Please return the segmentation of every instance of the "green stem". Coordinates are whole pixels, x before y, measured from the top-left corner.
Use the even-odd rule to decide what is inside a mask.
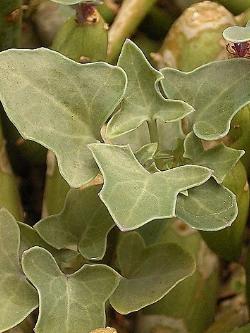
[[[14,48],[19,46],[20,35],[21,31],[21,19],[22,15],[21,0],[2,0],[0,8],[0,51],[2,51],[10,48]]]
[[[109,62],[114,63],[117,59],[123,44],[126,38],[130,37],[136,30],[138,26],[149,11],[157,0],[124,0],[121,7],[109,32],[109,43],[108,58]]]
[[[151,143],[158,143],[159,141],[158,135],[158,131],[157,124],[155,120],[151,121],[148,121],[148,126],[150,138]]]

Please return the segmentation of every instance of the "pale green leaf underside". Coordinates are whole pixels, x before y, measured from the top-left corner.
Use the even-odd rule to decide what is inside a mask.
[[[180,195],[178,197],[176,207],[176,216],[195,229],[207,231],[220,230],[232,224],[238,213],[236,198],[234,194],[226,188],[217,184],[215,180],[211,179],[209,181],[202,185],[188,191],[188,196]]]
[[[100,141],[100,129],[122,99],[126,85],[126,76],[122,69],[105,63],[79,64],[70,60],[56,52],[46,49],[38,49],[36,50],[13,50],[5,51],[0,54],[0,71],[1,75],[0,88],[0,98],[7,114],[24,138],[38,142],[53,151],[57,157],[61,174],[72,187],[79,187],[91,180],[97,175],[98,170],[90,152],[87,148],[87,144]]]
[[[134,232],[123,236],[118,247],[118,261],[123,277],[118,287],[115,291],[110,300],[112,305],[119,313],[126,314],[138,310],[159,300],[164,296],[181,281],[193,273],[195,268],[195,264],[192,257],[178,246],[174,244],[166,244],[156,245],[145,248],[145,244],[141,236]]]
[[[105,253],[107,236],[114,224],[113,220],[104,204],[103,204],[98,195],[101,188],[100,186],[92,186],[84,189],[73,189],[68,193],[63,211],[59,214],[50,216],[37,223],[34,227],[42,238],[51,245],[58,249],[66,249],[78,250],[85,258],[95,260],[101,260]]]
[[[122,68],[126,72],[128,79],[128,85],[126,90],[125,97],[121,105],[121,110],[113,116],[107,127],[107,135],[109,139],[117,137],[136,129],[138,127],[145,122],[153,122],[160,119],[165,122],[175,121],[184,117],[194,111],[192,107],[181,101],[177,101],[167,100],[159,93],[157,83],[163,79],[163,75],[152,67],[149,63],[140,49],[134,43],[129,40],[127,40],[124,45],[118,61],[118,66]]]
[[[15,326],[25,319],[38,305],[38,299],[36,291],[28,282],[25,278],[24,274],[21,271],[19,260],[20,232],[18,225],[13,216],[5,209],[0,209],[0,273],[1,271],[0,280],[0,332],[4,332],[9,329]]]
[[[37,247],[33,248],[24,252],[22,263],[23,269],[26,275],[39,292],[39,314],[38,321],[35,328],[36,333],[46,333],[50,332],[57,333],[88,333],[92,330],[105,325],[105,303],[118,285],[120,277],[114,270],[104,265],[85,265],[75,273],[71,275],[64,275],[59,269],[53,257],[47,250]]]
[[[232,27],[228,27],[228,28],[224,30],[223,35],[224,39],[230,42],[236,43],[250,41],[250,26],[242,27],[238,26],[234,26]]]
[[[216,146],[208,150],[204,150],[201,140],[195,136],[193,132],[190,132],[186,137],[184,144],[185,151],[184,156],[186,158],[191,159],[194,164],[204,166],[209,168],[214,171],[213,175],[218,183],[222,183],[224,179],[230,170],[235,166],[238,161],[243,155],[244,151],[231,148],[227,147],[223,144],[219,144]]]
[[[206,140],[213,140],[218,139],[226,135],[230,128],[230,122],[234,115],[244,106],[250,102],[250,61],[247,59],[235,59],[213,62],[200,67],[191,72],[187,73],[182,72],[175,69],[166,68],[161,71],[165,78],[161,82],[163,89],[168,97],[174,99],[180,99],[188,103],[194,107],[195,111],[192,115],[194,123],[193,131],[200,138]]]
[[[98,165],[104,177],[104,185],[100,193],[100,197],[105,204],[118,227],[123,231],[135,229],[154,219],[169,218],[175,216],[175,206],[178,193],[185,190],[201,184],[207,181],[211,175],[211,170],[198,166],[192,166],[188,165],[162,172],[158,172],[151,174],[137,161],[129,146],[120,146],[104,144],[91,144],[89,146]]]

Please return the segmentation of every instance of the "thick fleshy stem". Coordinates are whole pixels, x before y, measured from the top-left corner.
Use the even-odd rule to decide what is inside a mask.
[[[21,4],[21,0],[2,0],[0,8],[0,51],[2,51],[11,48],[18,47],[20,38],[21,28],[22,9]]]
[[[156,0],[124,0],[116,18],[110,29],[109,34],[109,40],[108,59],[110,63],[114,63],[117,59],[120,52],[122,46],[126,38],[130,37],[136,30],[138,26],[149,11],[152,7],[155,4]]]

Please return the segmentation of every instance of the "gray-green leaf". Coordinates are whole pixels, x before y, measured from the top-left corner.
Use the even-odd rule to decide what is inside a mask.
[[[146,247],[142,237],[138,233],[135,232],[126,234],[122,237],[118,247],[118,262],[123,276],[118,287],[115,291],[110,300],[112,305],[118,313],[126,314],[140,309],[159,300],[180,282],[193,273],[195,268],[195,263],[192,257],[186,252],[178,246],[174,244],[163,244]]]
[[[231,148],[227,147],[223,144],[219,144],[212,148],[207,150],[204,149],[201,140],[195,136],[193,132],[190,132],[186,137],[184,144],[185,154],[184,152],[184,157],[192,160],[193,164],[204,166],[209,168],[214,171],[213,175],[218,183],[222,183],[224,179],[230,170],[235,166],[238,161],[243,155],[244,151]]]
[[[124,69],[128,77],[128,84],[125,96],[121,106],[121,110],[113,116],[107,127],[107,136],[111,139],[117,137],[134,130],[145,122],[152,123],[159,119],[165,122],[175,121],[184,117],[194,111],[192,107],[182,101],[165,100],[158,90],[157,83],[163,79],[163,75],[151,66],[142,52],[134,43],[129,40],[127,40],[124,45],[118,62],[118,66]]]
[[[71,250],[66,249],[60,250],[55,249],[51,246],[41,238],[35,229],[26,224],[22,223],[18,223],[20,230],[20,235],[21,239],[20,245],[19,256],[22,257],[23,252],[35,246],[41,247],[49,251],[53,255],[59,266],[63,271],[71,269],[71,271],[81,266],[84,259],[78,252]]]
[[[99,186],[93,186],[82,189],[71,189],[67,196],[64,208],[61,213],[47,217],[36,224],[34,228],[38,231],[39,235],[47,242],[54,247],[58,249],[69,249],[78,250],[85,258],[93,260],[98,260],[102,259],[105,253],[107,235],[114,225],[114,222],[107,209],[100,199],[98,193],[102,187]]]
[[[137,161],[129,146],[120,146],[104,144],[90,144],[90,148],[97,163],[104,177],[104,185],[100,193],[100,197],[105,204],[118,227],[123,231],[135,229],[154,219],[169,218],[175,216],[175,206],[178,193],[185,190],[204,183],[211,177],[211,170],[198,166],[192,166],[188,165],[165,171],[151,174]]]
[[[36,333],[46,333],[50,332],[57,333],[88,333],[92,330],[105,325],[105,303],[116,288],[119,282],[120,278],[119,274],[109,267],[104,265],[85,265],[79,270],[71,275],[65,275],[59,269],[53,257],[47,250],[38,247],[34,247],[24,252],[22,264],[25,274],[37,289],[39,293],[39,317],[35,329]]]
[[[238,212],[237,204],[235,195],[225,187],[217,184],[215,180],[211,179],[209,181],[202,185],[188,191],[188,196],[178,195],[176,207],[176,216],[195,229],[207,231],[215,230],[220,230],[231,225],[237,216]]]
[[[105,63],[79,64],[70,60],[56,52],[46,49],[39,49],[35,50],[10,50],[0,53],[0,70],[1,74],[0,89],[0,97],[6,112],[23,137],[38,142],[53,151],[57,157],[60,171],[63,176],[72,187],[79,187],[94,178],[98,172],[96,165],[86,145],[101,140],[100,129],[122,99],[126,85],[126,76],[122,69]]]
[[[198,137],[205,140],[215,140],[225,136],[228,132],[230,128],[230,123],[234,115],[244,106],[250,102],[250,61],[247,59],[235,59],[213,62],[200,67],[189,73],[185,73],[175,69],[166,68],[161,71],[165,78],[161,82],[164,91],[169,98],[180,99],[188,103],[194,107],[195,111],[192,115],[194,124],[193,130]]]
[[[245,27],[238,26],[228,27],[228,28],[224,30],[223,35],[224,39],[230,42],[236,43],[240,43],[250,41],[250,26],[248,25]]]
[[[21,258],[22,254],[22,253],[32,247],[37,246],[42,247],[46,249],[54,255],[57,250],[45,242],[39,235],[35,229],[28,225],[24,223],[19,222],[18,225],[19,225],[20,233],[20,247],[19,254]]]
[[[21,271],[19,260],[20,232],[18,225],[13,216],[5,209],[0,209],[0,273],[1,271],[0,282],[0,332],[4,332],[22,322],[38,305],[38,299],[36,291],[25,278],[24,274]]]

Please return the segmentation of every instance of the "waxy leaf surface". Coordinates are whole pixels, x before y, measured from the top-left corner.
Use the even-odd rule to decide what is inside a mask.
[[[49,251],[54,257],[58,264],[61,269],[65,269],[70,268],[71,270],[75,268],[78,264],[78,262],[81,266],[84,259],[78,252],[71,250],[65,249],[61,250],[57,250],[57,249],[51,246],[41,238],[36,230],[28,225],[23,223],[18,223],[20,230],[20,245],[19,256],[22,257],[23,252],[33,247],[38,246],[43,248]]]
[[[13,216],[5,209],[0,209],[0,273],[1,271],[0,280],[0,332],[4,332],[22,322],[38,305],[38,299],[36,291],[26,279],[24,275],[21,271],[19,260],[20,232],[18,225]]]
[[[104,327],[105,323],[105,303],[118,285],[120,277],[119,274],[107,266],[103,265],[85,265],[79,270],[71,275],[66,275],[61,272],[52,256],[47,250],[38,247],[34,247],[24,252],[22,264],[24,272],[28,278],[37,289],[39,293],[39,315],[35,330],[38,333],[46,333],[50,332],[57,333],[88,333],[92,330],[99,327]]]
[[[135,129],[145,122],[152,123],[159,119],[165,122],[175,121],[184,117],[194,111],[191,106],[181,101],[167,100],[162,96],[158,90],[157,83],[163,79],[163,75],[152,67],[147,60],[140,49],[132,42],[127,40],[124,45],[118,62],[118,66],[124,69],[128,78],[128,84],[125,96],[121,106],[121,110],[114,115],[107,128],[107,136],[111,139],[129,132]]]
[[[227,41],[235,43],[239,43],[246,42],[250,41],[250,25],[245,26],[247,27],[242,27],[238,26],[228,27],[228,28],[224,30],[223,35],[224,39]]]
[[[234,115],[244,106],[250,102],[250,61],[247,59],[235,59],[213,62],[200,67],[191,72],[187,73],[174,69],[166,68],[161,71],[165,78],[161,82],[163,89],[168,97],[174,99],[180,99],[188,103],[194,107],[195,111],[192,115],[194,124],[193,130],[198,137],[205,140],[214,140],[225,136],[228,132],[230,128],[230,122]]]
[[[227,147],[223,144],[219,144],[212,148],[207,150],[204,149],[201,140],[195,136],[193,132],[190,132],[187,136],[184,143],[184,147],[185,151],[184,156],[186,158],[191,159],[194,164],[204,166],[209,168],[214,171],[213,175],[218,183],[222,183],[224,179],[230,170],[235,166],[238,161],[243,155],[244,151],[231,148]]]
[[[126,314],[140,309],[159,300],[169,292],[178,283],[193,273],[195,267],[195,263],[190,255],[175,244],[163,244],[146,247],[142,237],[138,233],[134,232],[122,237],[117,249],[118,263],[123,276],[118,287],[111,297],[111,304],[119,313]]]
[[[176,207],[176,216],[192,227],[199,230],[210,231],[214,230],[214,231],[222,229],[231,225],[235,219],[238,213],[236,198],[234,194],[226,188],[217,184],[215,180],[211,179],[208,182],[198,187],[188,190],[188,196],[178,195]]]
[[[52,247],[42,239],[34,228],[24,223],[19,222],[18,224],[20,231],[20,249],[19,253],[22,257],[22,253],[32,247],[37,246],[42,247],[46,249],[54,255],[57,251],[56,249]]]
[[[82,189],[73,189],[68,193],[63,211],[61,213],[47,217],[36,224],[35,227],[41,237],[52,246],[58,249],[69,249],[78,250],[85,258],[94,260],[103,258],[106,248],[106,239],[108,233],[114,225],[113,220],[104,204],[99,198],[98,193],[102,187],[99,186],[93,186]]]
[[[43,145],[53,151],[57,157],[60,171],[63,176],[72,187],[79,187],[94,178],[98,172],[96,165],[86,145],[100,140],[100,129],[122,99],[126,83],[126,76],[121,69],[104,63],[78,64],[55,52],[47,49],[39,49],[35,50],[13,50],[5,51],[0,54],[0,71],[1,75],[0,88],[0,98],[7,114],[24,138],[33,140]]]
[[[104,185],[100,193],[100,197],[105,204],[118,227],[122,230],[132,230],[141,226],[154,219],[169,218],[175,216],[175,206],[178,193],[185,190],[201,184],[207,181],[211,175],[211,170],[198,166],[184,166],[162,172],[150,173],[137,161],[129,146],[119,146],[104,144],[90,144],[90,148],[97,163],[104,177]]]

